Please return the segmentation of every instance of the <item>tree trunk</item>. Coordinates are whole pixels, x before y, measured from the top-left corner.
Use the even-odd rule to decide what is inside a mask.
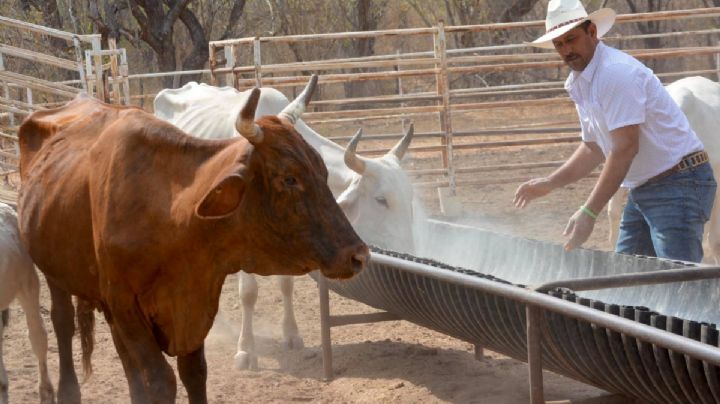
[[[354,10],[352,10],[353,31],[371,31],[377,29],[377,21],[382,11],[378,4],[373,4],[373,0],[356,0]],[[363,97],[376,93],[375,87],[363,82],[350,82],[344,84],[345,93],[346,97],[350,98]],[[352,57],[362,57],[374,55],[375,38],[361,38],[353,41],[353,52]],[[369,69],[356,69],[361,72],[365,72]]]

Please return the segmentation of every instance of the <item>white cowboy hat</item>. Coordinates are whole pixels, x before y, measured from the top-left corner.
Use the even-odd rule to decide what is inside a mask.
[[[546,33],[534,41],[527,44],[532,46],[549,49],[555,49],[552,40],[561,36],[582,23],[587,20],[591,20],[597,27],[597,37],[600,38],[609,31],[615,20],[616,15],[615,11],[609,8],[603,8],[588,15],[582,3],[578,0],[550,0],[545,23],[546,29]]]

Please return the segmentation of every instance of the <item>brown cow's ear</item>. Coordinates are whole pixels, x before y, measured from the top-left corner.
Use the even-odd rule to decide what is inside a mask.
[[[240,203],[244,194],[245,182],[243,178],[239,175],[234,174],[227,177],[214,187],[206,194],[198,205],[195,212],[197,216],[203,219],[215,219],[225,217],[231,214],[236,210]]]

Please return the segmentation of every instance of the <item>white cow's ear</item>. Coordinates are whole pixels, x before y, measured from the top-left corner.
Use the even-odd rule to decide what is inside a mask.
[[[240,175],[234,174],[226,177],[219,183],[209,190],[196,207],[195,214],[202,219],[216,219],[226,217],[235,212],[241,201],[244,193],[245,185],[244,179]]]

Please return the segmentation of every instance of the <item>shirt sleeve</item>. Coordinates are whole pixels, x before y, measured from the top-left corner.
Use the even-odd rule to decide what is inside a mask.
[[[600,79],[599,100],[604,113],[607,127],[609,131],[626,126],[644,123],[646,119],[646,112],[647,92],[645,84],[646,78],[646,73],[636,67],[618,63],[606,66]]]

